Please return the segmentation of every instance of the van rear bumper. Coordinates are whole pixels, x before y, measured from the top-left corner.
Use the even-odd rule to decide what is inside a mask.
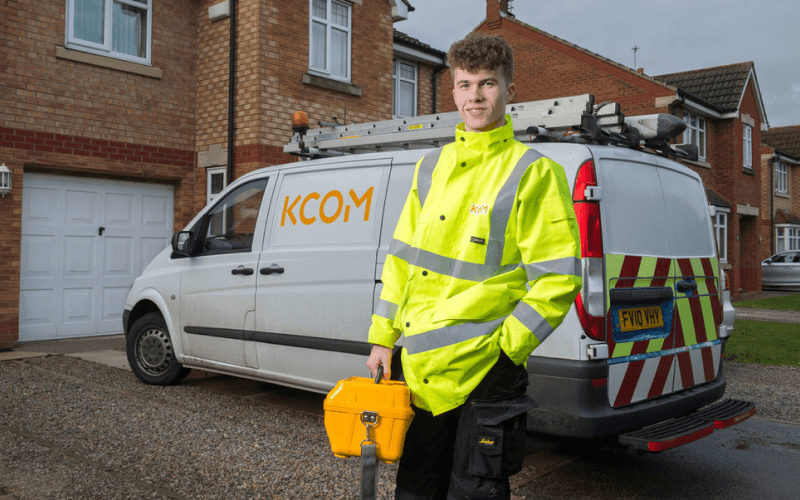
[[[609,404],[607,386],[595,387],[591,381],[608,377],[608,364],[606,360],[586,361],[577,361],[530,356],[528,363],[530,385],[527,392],[540,406],[528,413],[528,430],[554,435],[587,438],[596,438],[618,434],[680,416],[719,400],[725,392],[726,383],[721,364],[717,378],[711,382],[672,394],[614,409]]]

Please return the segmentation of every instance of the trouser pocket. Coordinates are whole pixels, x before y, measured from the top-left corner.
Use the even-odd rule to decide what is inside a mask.
[[[471,475],[488,478],[501,478],[510,476],[521,470],[525,452],[525,442],[527,426],[527,411],[538,405],[525,395],[500,401],[469,403],[464,411],[470,413],[469,450],[469,458],[468,471]]]

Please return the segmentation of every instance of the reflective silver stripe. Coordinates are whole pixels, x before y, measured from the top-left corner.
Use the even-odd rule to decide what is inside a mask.
[[[573,257],[563,258],[523,265],[529,281],[533,281],[546,274],[555,274],[575,276],[581,277],[581,259]]]
[[[417,186],[419,202],[421,207],[423,206],[431,186],[433,171],[437,164],[443,148],[440,147],[425,155],[421,161],[417,177]]]
[[[522,177],[532,163],[543,157],[539,152],[529,148],[518,161],[504,184],[499,191],[492,210],[490,232],[485,264],[499,269],[504,249],[505,239],[505,232],[510,216],[515,204],[517,190]]]
[[[401,259],[412,265],[454,278],[479,282],[500,274],[513,271],[520,264],[510,264],[498,267],[491,265],[472,263],[446,257],[425,250],[417,249],[394,238],[389,248],[389,254]]]
[[[520,301],[512,312],[512,316],[521,322],[527,329],[531,331],[541,343],[555,330],[553,328],[539,312],[525,302]]]
[[[475,323],[471,322],[445,327],[415,335],[405,336],[403,346],[407,351],[409,355],[417,354],[454,345],[458,343],[491,334],[502,324],[506,317],[482,323]]]
[[[390,245],[388,253],[393,256],[405,261],[408,263],[412,263],[412,261],[415,257],[416,254],[411,246],[397,239],[393,239]]]
[[[399,306],[391,302],[380,299],[374,311],[375,316],[376,315],[390,320],[394,319]]]

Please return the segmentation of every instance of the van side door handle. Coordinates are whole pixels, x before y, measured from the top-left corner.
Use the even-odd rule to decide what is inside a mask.
[[[240,275],[249,276],[254,274],[254,270],[251,268],[238,267],[240,268],[233,269],[231,272],[234,275]]]
[[[273,264],[272,266],[265,268],[260,269],[260,274],[263,275],[277,274],[281,274],[285,271],[283,267],[279,267],[277,264]]]
[[[693,291],[697,290],[697,282],[688,278],[677,283],[676,288],[678,292],[682,292]]]

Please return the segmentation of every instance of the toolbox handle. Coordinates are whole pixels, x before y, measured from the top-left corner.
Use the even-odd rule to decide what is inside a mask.
[[[379,384],[383,376],[384,371],[383,364],[380,364],[378,368],[377,375],[375,379],[375,384]]]

